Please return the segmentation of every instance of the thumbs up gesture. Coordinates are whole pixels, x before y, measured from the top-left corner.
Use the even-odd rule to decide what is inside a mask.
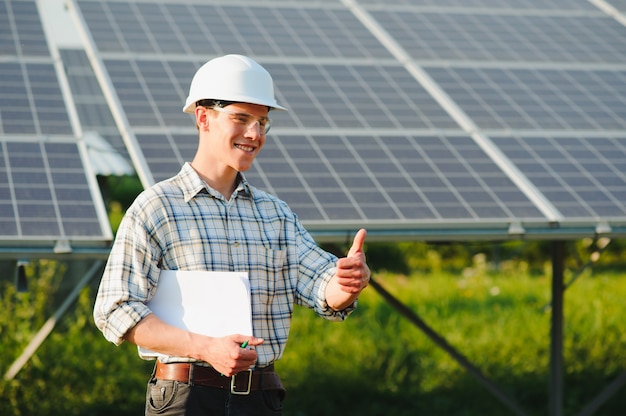
[[[342,310],[349,306],[356,300],[363,289],[368,285],[370,277],[370,271],[366,263],[363,246],[367,233],[365,229],[360,229],[355,236],[353,243],[346,257],[340,258],[337,262],[337,267],[335,275],[328,284],[326,291],[327,304],[334,310]]]

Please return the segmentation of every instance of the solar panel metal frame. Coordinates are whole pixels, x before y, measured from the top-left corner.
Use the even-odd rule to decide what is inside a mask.
[[[37,1],[13,1],[5,0],[0,5],[5,10],[0,19],[6,17],[0,48],[5,52],[0,62],[0,70],[3,74],[0,84],[0,154],[2,222],[0,237],[0,258],[28,258],[75,254],[100,257],[108,251],[113,237],[101,193],[87,156],[85,145],[80,139],[80,126],[76,121],[75,112],[56,50],[49,42],[49,36],[40,18]]]
[[[101,194],[93,173],[90,169],[85,145],[74,138],[61,136],[47,137],[1,136],[0,141],[1,152],[0,173],[3,178],[1,204],[6,208],[1,211],[14,213],[9,217],[3,216],[4,221],[15,221],[13,233],[6,227],[0,235],[0,252],[29,255],[66,254],[74,250],[78,253],[99,255],[107,251],[113,238]]]
[[[367,48],[358,49],[362,55],[344,56],[332,52],[332,41],[312,55],[307,47],[314,45],[301,39],[301,56],[289,56],[278,49],[278,44],[268,39],[268,29],[250,24],[250,36],[235,34],[241,52],[254,52],[255,48],[246,49],[246,43],[261,38],[274,48],[256,57],[274,75],[279,101],[289,106],[288,85],[311,88],[299,97],[309,97],[309,102],[293,102],[293,115],[276,114],[276,122],[271,135],[277,142],[288,136],[309,142],[332,135],[338,135],[349,141],[365,133],[374,137],[434,135],[442,140],[456,136],[470,137],[501,171],[502,175],[515,183],[527,200],[534,203],[543,216],[495,218],[449,217],[434,221],[417,218],[373,219],[360,215],[352,219],[342,218],[336,221],[324,216],[324,203],[316,198],[316,191],[303,182],[300,194],[308,199],[310,207],[319,207],[313,217],[303,214],[303,222],[319,239],[343,239],[348,231],[359,226],[369,227],[372,238],[448,240],[529,238],[575,238],[598,235],[625,235],[625,216],[605,218],[563,215],[515,163],[490,140],[491,133],[500,138],[517,127],[504,124],[491,127],[463,109],[461,98],[447,92],[448,85],[439,84],[435,70],[456,70],[493,71],[499,65],[474,59],[426,60],[414,56],[383,29],[384,23],[376,19],[377,14],[385,13],[399,16],[424,13],[434,16],[456,15],[459,21],[485,16],[521,16],[530,24],[539,24],[532,10],[536,3],[514,3],[492,11],[493,2],[460,7],[459,2],[438,3],[436,7],[425,1],[421,4],[388,3],[362,1],[344,4],[328,2],[306,5],[302,3],[255,5],[256,14],[271,13],[274,18],[289,16],[294,18],[306,16],[313,11],[327,15],[347,11],[376,39],[375,56],[368,56]],[[116,118],[145,186],[174,174],[192,150],[195,131],[178,112],[186,94],[186,83],[195,69],[213,54],[222,54],[215,39],[201,52],[186,41],[185,31],[174,23],[185,20],[190,26],[194,17],[185,17],[181,7],[193,8],[197,15],[216,15],[223,19],[249,19],[244,11],[252,5],[245,1],[228,3],[190,1],[179,7],[165,1],[151,8],[150,1],[118,2],[98,2],[77,0],[75,10],[91,51],[98,59],[92,60],[103,86],[110,89],[109,104],[117,113]],[[321,83],[332,84],[336,76],[323,75],[328,68],[339,69],[342,64],[352,74],[366,74],[357,67],[390,69],[397,68],[413,79],[455,123],[449,124],[397,125],[393,127],[359,124],[361,110],[346,113],[351,122],[342,127],[337,114],[364,100],[355,92],[328,100],[320,100],[314,87],[296,78],[291,82],[288,77],[314,76],[307,68],[317,68]],[[549,71],[573,70],[585,75],[595,70],[621,71],[620,57],[608,63],[588,53],[596,61],[583,64],[563,62],[548,64],[536,61],[531,64],[518,59],[506,63],[505,70],[522,74],[534,65]],[[274,163],[262,152],[248,176],[260,185],[282,197],[297,211],[306,209],[308,203],[300,204],[297,190],[282,191],[271,184],[271,173],[262,166]],[[605,12],[588,4],[570,3],[566,9],[543,4],[549,12],[542,19],[568,19],[576,24],[579,19],[607,19]],[[80,8],[98,8],[98,18],[107,17],[99,25],[111,25],[110,30],[99,30],[112,41],[102,40],[104,49],[99,49]],[[161,22],[177,45],[172,48],[158,41],[150,33],[150,22]],[[348,190],[335,195],[351,199],[357,213],[359,195]],[[570,133],[580,125],[561,125],[549,135]],[[158,96],[159,87],[169,83],[173,86],[174,95]],[[536,133],[544,126],[528,124],[518,126],[521,136],[526,129]],[[468,191],[449,182],[444,188],[455,194]],[[615,114],[616,127],[621,127],[626,117]],[[118,21],[122,19],[133,23],[128,30],[123,29]],[[191,135],[182,149],[177,145],[183,135]],[[389,111],[390,100],[380,99],[384,104],[378,111]],[[317,153],[308,153],[328,166],[318,149]],[[318,30],[302,19],[303,30]],[[318,112],[319,122],[313,125],[309,115]],[[325,31],[335,31],[331,17]],[[212,28],[215,34],[222,34],[216,21]],[[597,129],[603,126],[588,124],[586,130]],[[286,162],[291,163],[288,152],[282,151]],[[611,30],[619,30],[619,23],[611,23]],[[155,143],[146,143],[151,135],[155,136]],[[414,110],[417,115],[424,106],[418,105]],[[575,115],[570,123],[585,118]],[[377,191],[384,195],[384,189],[377,184]],[[290,31],[288,22],[281,30]],[[210,36],[200,27],[197,32]],[[396,210],[391,202],[386,209]],[[134,78],[122,81],[130,73]],[[423,120],[432,121],[432,113]],[[408,192],[420,192],[417,186]],[[165,52],[180,49],[182,53]],[[145,106],[136,112],[140,102]],[[326,33],[317,42],[328,38]],[[186,64],[194,68],[182,69]],[[489,194],[489,187],[481,187]]]

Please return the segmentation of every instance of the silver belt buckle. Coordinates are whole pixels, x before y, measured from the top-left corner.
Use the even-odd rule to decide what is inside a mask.
[[[231,379],[231,388],[230,390],[231,394],[238,395],[249,395],[251,390],[251,388],[252,370],[251,369],[247,370],[247,374],[248,372],[247,383],[246,388],[242,390],[237,390],[236,382],[235,381],[237,376],[238,376],[243,373],[238,373],[232,376]]]

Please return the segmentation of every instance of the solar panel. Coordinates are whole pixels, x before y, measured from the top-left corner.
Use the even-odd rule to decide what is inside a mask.
[[[113,239],[95,177],[89,167],[84,145],[76,138],[66,102],[72,102],[65,96],[48,40],[42,24],[36,2],[25,0],[2,0],[0,4],[0,134],[0,251],[8,250],[16,255],[34,248],[52,252],[61,242],[64,251],[76,248],[95,250],[104,249]]]
[[[622,13],[626,12],[626,1],[624,0],[607,0],[606,3],[607,3]]]
[[[515,136],[513,137],[497,137],[491,138],[507,155],[553,203],[564,216],[571,220],[590,217],[603,218],[623,218],[626,214],[626,137],[531,137]]]
[[[72,129],[53,65],[49,63],[0,62],[0,72],[3,76],[0,80],[0,134],[61,134],[72,135]],[[32,110],[36,107],[36,111]]]
[[[507,233],[509,224],[519,223],[553,233],[554,222],[586,224],[593,231],[602,215],[610,215],[618,231],[626,216],[619,202],[623,191],[610,174],[589,184],[587,176],[599,171],[598,161],[576,166],[570,155],[555,144],[566,139],[588,147],[612,139],[626,128],[625,97],[626,26],[589,2],[524,0],[362,1],[346,4],[332,1],[255,3],[243,2],[106,1],[78,0],[78,4],[97,53],[123,113],[154,181],[173,176],[195,152],[197,135],[191,119],[180,112],[192,74],[206,60],[225,53],[242,53],[256,58],[274,76],[278,101],[291,111],[271,113],[274,126],[264,149],[247,175],[252,183],[285,199],[309,227],[321,233],[356,223],[383,230],[438,227],[466,238],[475,227]],[[548,160],[533,151],[518,159],[521,146],[544,148],[541,139],[557,146]],[[538,168],[547,164],[554,166],[547,173]],[[612,159],[612,172],[617,172],[618,159]]]
[[[622,63],[626,62],[626,27],[598,10],[581,15],[577,14],[538,15],[534,13],[496,14],[488,11],[468,13],[453,12],[443,9],[438,12],[403,10],[372,10],[373,17],[396,39],[412,58],[419,60],[437,60],[505,62]]]
[[[520,217],[542,219],[542,215],[512,182],[506,178],[489,157],[467,136],[288,136],[277,135],[268,141],[260,156],[254,172],[263,178],[276,193],[298,211],[308,212],[317,219],[327,221],[387,221],[418,222],[474,220],[479,221],[509,220]]]
[[[386,7],[393,6],[408,6],[412,8],[423,7],[476,9],[497,10],[530,10],[551,11],[585,11],[598,10],[587,1],[553,0],[548,1],[542,0],[359,0],[359,3],[366,5],[374,4]]]
[[[462,68],[426,67],[427,72],[435,79],[481,129],[538,130],[622,130],[626,127],[626,71],[620,70],[529,69]]]
[[[93,185],[86,172],[84,158],[75,140],[71,139],[40,140],[26,137],[15,139],[0,138],[0,220],[0,245],[14,247],[43,246],[64,240],[78,246],[96,243],[103,245],[104,241],[112,239],[106,218],[94,202]]]
[[[50,54],[35,1],[18,1],[4,0],[0,5],[0,33],[2,34],[0,42],[0,50],[8,55],[27,56],[49,56]]]
[[[304,57],[315,59],[322,57],[346,58],[391,59],[391,55],[375,37],[347,10],[334,4],[330,7],[307,6],[303,3],[283,8],[275,3],[272,7],[256,6],[249,4],[235,5],[171,2],[167,3],[135,2],[104,2],[80,1],[80,8],[101,53],[116,52],[185,55],[219,55],[227,53],[235,53],[273,56]],[[204,37],[207,41],[198,41],[198,37]],[[271,21],[272,25],[263,23]]]
[[[378,65],[373,63],[368,65],[316,65],[294,64],[289,65],[267,64],[267,68],[277,80],[279,101],[291,110],[287,113],[276,113],[273,117],[276,121],[277,126],[332,129],[416,129],[448,128],[459,129],[458,125],[420,84],[416,83],[410,74],[403,67],[396,65]]]
[[[62,49],[60,51],[69,85],[83,131],[96,131],[122,156],[130,160],[127,150],[102,91],[84,50],[74,49]]]

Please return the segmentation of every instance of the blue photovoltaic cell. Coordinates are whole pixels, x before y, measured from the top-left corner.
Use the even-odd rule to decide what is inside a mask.
[[[0,0],[0,54],[3,58],[0,63],[0,203],[0,245],[14,247],[50,246],[59,240],[67,240],[69,244],[95,244],[102,247],[110,238],[110,230],[105,228],[106,219],[101,218],[104,208],[96,209],[102,202],[93,191],[70,120],[66,103],[40,16],[37,2],[25,0]]]
[[[257,161],[247,175],[252,183],[285,199],[306,223],[429,224],[497,224],[505,230],[512,222],[546,224],[545,213],[555,209],[566,219],[595,222],[604,215],[624,219],[621,164],[615,155],[607,165],[598,160],[578,159],[571,145],[611,148],[603,140],[622,142],[611,138],[626,130],[626,34],[624,26],[590,2],[562,0],[441,0],[390,1],[362,0],[352,10],[340,2],[283,2],[249,5],[206,2],[78,0],[80,8],[130,126],[155,181],[175,175],[185,161],[193,159],[198,137],[191,118],[181,112],[194,71],[210,58],[227,53],[241,53],[257,59],[274,77],[277,100],[291,111],[270,113],[274,126]],[[526,178],[511,170],[504,171],[508,156]],[[471,123],[458,124],[465,114]],[[536,187],[517,188],[528,181]]]
[[[103,238],[105,233],[101,226],[84,168],[76,143],[65,142],[13,141],[0,141],[0,235],[4,238],[39,240],[66,238]]]
[[[359,0],[358,3],[365,5],[378,5],[388,7],[399,6],[420,8],[418,7],[437,8],[454,8],[500,10],[513,10],[564,11],[596,11],[597,9],[587,1],[559,0],[552,0],[548,1],[544,0]],[[621,0],[610,0],[612,2]]]
[[[8,11],[8,3],[7,0],[0,2],[0,55],[17,55],[16,43],[15,40],[16,36],[13,31],[11,23],[11,18]]]
[[[486,220],[520,218],[541,218],[538,210],[469,137],[286,136],[273,133],[268,139],[252,169],[245,174],[253,185],[274,192],[308,220],[347,221],[356,218],[363,220],[432,220],[459,219]],[[184,162],[193,159],[197,137],[191,134],[172,137],[161,135],[142,135],[138,137],[148,163],[158,182],[177,173]],[[174,161],[171,154],[178,155]]]
[[[217,55],[232,53],[272,56],[300,56],[314,58],[325,57],[344,58],[391,58],[391,54],[382,45],[347,9],[335,8],[274,6],[270,7],[238,6],[192,3],[184,4],[173,2],[166,4],[156,3],[106,2],[80,1],[80,7],[99,49],[104,52]]]
[[[427,67],[427,71],[461,108],[481,129],[540,130],[612,130],[623,131],[626,127],[626,71],[619,70],[517,69],[477,68],[445,68]]]
[[[398,128],[410,129],[453,128],[459,127],[436,101],[410,75],[404,68],[397,66],[367,65],[293,65],[267,64],[266,66],[275,79],[276,94],[280,103],[289,108],[290,112],[276,112],[272,114],[275,126],[282,127],[373,129]],[[197,65],[189,63],[183,76],[180,62],[175,68],[166,62],[121,60],[106,60],[105,63],[130,124],[135,128],[160,126],[167,127],[188,127],[191,123],[189,116],[182,113],[181,109],[187,94],[189,82]]]
[[[29,63],[25,64],[5,62],[0,62],[0,112],[0,134],[30,134],[71,135],[73,132],[53,64]]]
[[[600,13],[583,16],[561,15],[539,16],[535,14],[520,14],[516,15],[491,13],[430,12],[403,10],[372,11],[372,14],[409,54],[413,59],[420,60],[529,62],[555,62],[626,63],[626,27],[611,17]]]
[[[278,112],[273,116],[278,126],[302,126],[306,128],[363,129],[408,129],[459,128],[456,123],[421,85],[417,83],[405,69],[399,66],[385,66],[373,64],[365,66],[357,65],[289,65],[269,64],[265,65],[276,80],[278,100],[291,110],[287,113]]]
[[[46,57],[50,55],[46,38],[35,1],[21,0],[17,1],[5,0],[0,0],[0,55],[30,56],[39,57]]]
[[[590,217],[609,218],[622,218],[626,216],[626,137],[613,138],[595,137],[519,137],[496,137],[492,139],[498,146],[532,182],[554,205],[567,218],[586,218]]]
[[[128,152],[117,127],[110,109],[107,103],[85,52],[78,49],[64,49],[60,51],[73,98],[83,131],[94,131],[105,137],[115,150],[129,160]]]
[[[623,14],[626,13],[626,0],[607,0],[607,3],[613,6],[614,7]]]
[[[404,220],[411,219],[430,220],[463,219],[488,220],[508,218],[540,218],[541,214],[536,208],[469,137],[353,136],[286,136],[278,135],[268,141],[257,161],[255,173],[281,197],[297,209],[327,220],[348,220],[356,218],[363,220]]]

